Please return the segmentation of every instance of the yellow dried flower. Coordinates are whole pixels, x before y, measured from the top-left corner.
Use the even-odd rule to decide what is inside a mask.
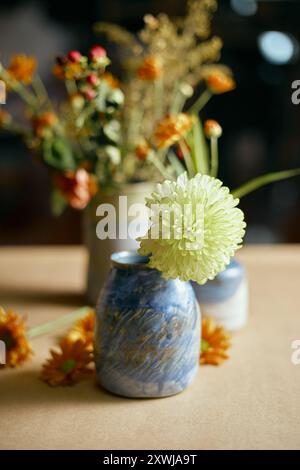
[[[12,310],[5,311],[3,308],[0,308],[0,341],[5,342],[6,356],[6,365],[10,367],[16,367],[21,365],[30,358],[32,354],[32,350],[26,336],[26,326],[24,320]]]
[[[162,63],[160,59],[160,58],[153,56],[149,56],[144,58],[144,61],[142,65],[138,68],[137,73],[138,77],[142,80],[151,81],[156,80],[161,77],[163,71],[162,67]]]
[[[204,318],[202,321],[202,330],[201,347],[200,364],[204,364],[219,365],[225,360],[229,358],[228,354],[226,352],[231,345],[229,341],[230,337],[225,331],[223,327],[215,324],[214,320],[211,318]]]
[[[135,154],[139,160],[143,161],[146,160],[150,150],[150,147],[146,140],[144,140],[136,146],[135,150]]]
[[[166,148],[172,145],[182,139],[187,132],[192,128],[193,122],[193,118],[185,113],[180,113],[180,114],[167,117],[160,122],[157,126],[154,137],[156,144],[158,148]]]
[[[53,73],[58,79],[63,80],[71,80],[75,79],[76,80],[80,78],[83,72],[81,63],[76,62],[69,62],[65,64],[56,64],[53,68]]]
[[[231,76],[220,71],[213,74],[208,75],[206,79],[206,82],[208,87],[212,93],[217,94],[228,92],[236,88],[236,84],[234,80]]]
[[[37,116],[33,117],[32,122],[33,128],[35,133],[37,137],[42,138],[46,136],[49,130],[53,128],[57,122],[58,120],[56,114],[51,111],[47,111]]]
[[[108,72],[106,72],[100,77],[105,80],[112,89],[116,89],[120,87],[120,83],[119,81],[115,76]]]
[[[34,75],[37,67],[37,62],[35,58],[31,56],[28,56],[24,54],[16,54],[11,57],[10,65],[7,70],[8,74],[14,79],[27,85],[31,84]]]
[[[46,362],[43,366],[41,374],[41,378],[51,386],[67,385],[71,385],[87,377],[93,372],[92,365],[93,361],[91,352],[86,347],[84,343],[80,340],[75,342],[65,339],[60,342],[60,351],[50,350],[51,357]]]
[[[12,117],[8,112],[1,110],[0,111],[0,128],[3,127],[8,126],[12,121]]]

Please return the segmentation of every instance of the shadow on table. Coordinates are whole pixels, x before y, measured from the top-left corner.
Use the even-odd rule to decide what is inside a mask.
[[[122,404],[125,402],[132,403],[137,401],[146,401],[143,398],[135,399],[121,397],[111,394],[98,385],[94,376],[73,386],[59,387],[50,387],[39,378],[37,370],[0,370],[0,416],[1,414],[1,409],[7,408],[8,406],[21,407],[27,406],[31,407],[45,405],[49,406],[53,405],[57,406],[66,404],[73,405],[86,403],[87,405],[99,403],[100,404]],[[156,398],[160,400],[163,398]]]

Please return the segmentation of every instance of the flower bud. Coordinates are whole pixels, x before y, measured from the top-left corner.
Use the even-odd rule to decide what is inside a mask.
[[[99,79],[97,75],[95,74],[91,74],[87,77],[87,81],[90,85],[95,86],[99,83]]]
[[[211,120],[207,120],[204,125],[204,131],[207,137],[210,138],[215,138],[217,139],[221,137],[222,133],[222,128],[218,122],[210,119]]]
[[[95,61],[96,61],[103,58],[107,56],[107,54],[106,50],[102,47],[98,45],[94,45],[90,50],[89,56],[90,60]]]
[[[68,55],[68,59],[72,62],[80,62],[80,61],[82,57],[81,53],[79,51],[75,50],[71,51],[70,51]]]

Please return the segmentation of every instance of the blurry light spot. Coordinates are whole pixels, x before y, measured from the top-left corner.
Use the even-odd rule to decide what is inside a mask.
[[[234,11],[239,14],[243,16],[251,16],[255,14],[257,10],[257,4],[255,0],[231,0],[231,6]]]
[[[268,62],[279,65],[285,64],[289,62],[297,55],[299,46],[295,38],[285,33],[277,31],[268,31],[261,34],[258,39],[258,43],[260,51],[263,56]]]

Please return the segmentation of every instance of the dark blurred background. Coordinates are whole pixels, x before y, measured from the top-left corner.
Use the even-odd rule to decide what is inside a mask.
[[[229,187],[237,187],[248,179],[266,172],[300,166],[300,107],[291,103],[291,85],[294,80],[300,80],[300,61],[299,54],[300,32],[299,28],[300,2],[275,0],[262,1],[246,0],[219,1],[219,8],[214,18],[213,32],[224,39],[222,62],[231,67],[238,83],[237,90],[214,99],[206,106],[204,117],[217,119],[222,125],[225,133],[221,141],[220,163],[221,177]],[[77,48],[84,52],[91,44],[100,42],[92,33],[92,26],[97,20],[120,23],[135,32],[142,27],[142,18],[145,13],[156,14],[163,11],[172,16],[184,15],[186,0],[96,0],[80,2],[8,0],[0,2],[0,44],[1,62],[7,63],[11,54],[22,52],[38,57],[40,73],[50,90],[52,96],[59,92],[61,86],[50,73],[55,56]],[[50,183],[47,170],[32,159],[22,144],[15,137],[1,134],[0,139],[0,244],[81,243],[81,214],[69,209],[59,218],[52,217],[49,205]],[[257,243],[286,242],[300,242],[300,177],[266,187],[244,198],[241,203],[248,225],[247,241]],[[17,109],[18,103],[9,97],[8,106]],[[114,48],[109,48],[109,54],[113,59]],[[273,35],[274,31],[282,33]]]

